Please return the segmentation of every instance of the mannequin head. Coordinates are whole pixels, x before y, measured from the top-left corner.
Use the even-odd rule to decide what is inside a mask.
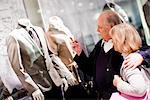
[[[71,39],[74,40],[74,36],[72,34],[71,31],[68,29],[69,28],[64,25],[63,20],[59,17],[58,16],[53,16],[49,18],[49,28],[48,31],[52,31],[54,29],[54,30],[57,30],[62,32],[59,32],[59,33],[63,33],[70,37]],[[58,33],[58,32],[57,33]]]

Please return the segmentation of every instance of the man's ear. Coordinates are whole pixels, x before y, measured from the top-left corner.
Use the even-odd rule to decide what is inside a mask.
[[[108,25],[106,26],[108,30],[109,30],[114,26],[112,25]]]

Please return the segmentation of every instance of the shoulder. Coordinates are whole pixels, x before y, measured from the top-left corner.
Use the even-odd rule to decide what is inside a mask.
[[[103,39],[99,40],[95,46],[96,47],[97,47],[101,46],[102,40]]]
[[[9,35],[10,36],[6,37],[5,42],[6,40],[6,44],[7,46],[12,45],[12,46],[17,45],[17,41],[13,36]]]
[[[44,33],[44,31],[41,27],[37,26],[33,26],[33,27],[37,33],[38,32]]]

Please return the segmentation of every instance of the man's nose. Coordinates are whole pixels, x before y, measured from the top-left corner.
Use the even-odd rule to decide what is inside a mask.
[[[97,32],[100,33],[101,33],[101,31],[98,27],[97,29]]]
[[[97,28],[97,32],[99,32],[99,28]]]

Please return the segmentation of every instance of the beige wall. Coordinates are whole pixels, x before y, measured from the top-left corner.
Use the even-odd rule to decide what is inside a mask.
[[[26,13],[24,7],[23,0],[0,0],[0,41],[5,37],[15,28],[16,28],[17,25],[17,21],[19,18],[26,17]]]
[[[39,9],[39,5],[37,0],[24,0],[25,7],[27,14],[27,16],[30,20],[33,25],[37,25],[38,26],[43,27],[43,25],[40,11],[42,10]]]
[[[97,27],[97,18],[99,14],[100,14],[104,4],[105,4],[105,0],[0,0],[0,28],[0,40],[4,37],[6,37],[10,31],[11,32],[15,27],[16,29],[17,21],[18,19],[24,17],[28,17],[31,21],[33,25],[36,25],[42,27],[47,31],[48,22],[48,18],[55,15],[59,16],[63,19],[64,23],[71,31],[80,42],[82,46],[85,50],[87,53],[91,51],[93,49],[94,45],[99,39],[98,32],[96,31]],[[133,20],[133,24],[137,25],[140,24],[140,18],[137,12],[137,9],[135,12],[136,6],[136,0],[130,1],[132,0],[112,0],[114,1],[118,4],[123,7],[123,8],[132,19]],[[144,3],[147,0],[143,0]]]

